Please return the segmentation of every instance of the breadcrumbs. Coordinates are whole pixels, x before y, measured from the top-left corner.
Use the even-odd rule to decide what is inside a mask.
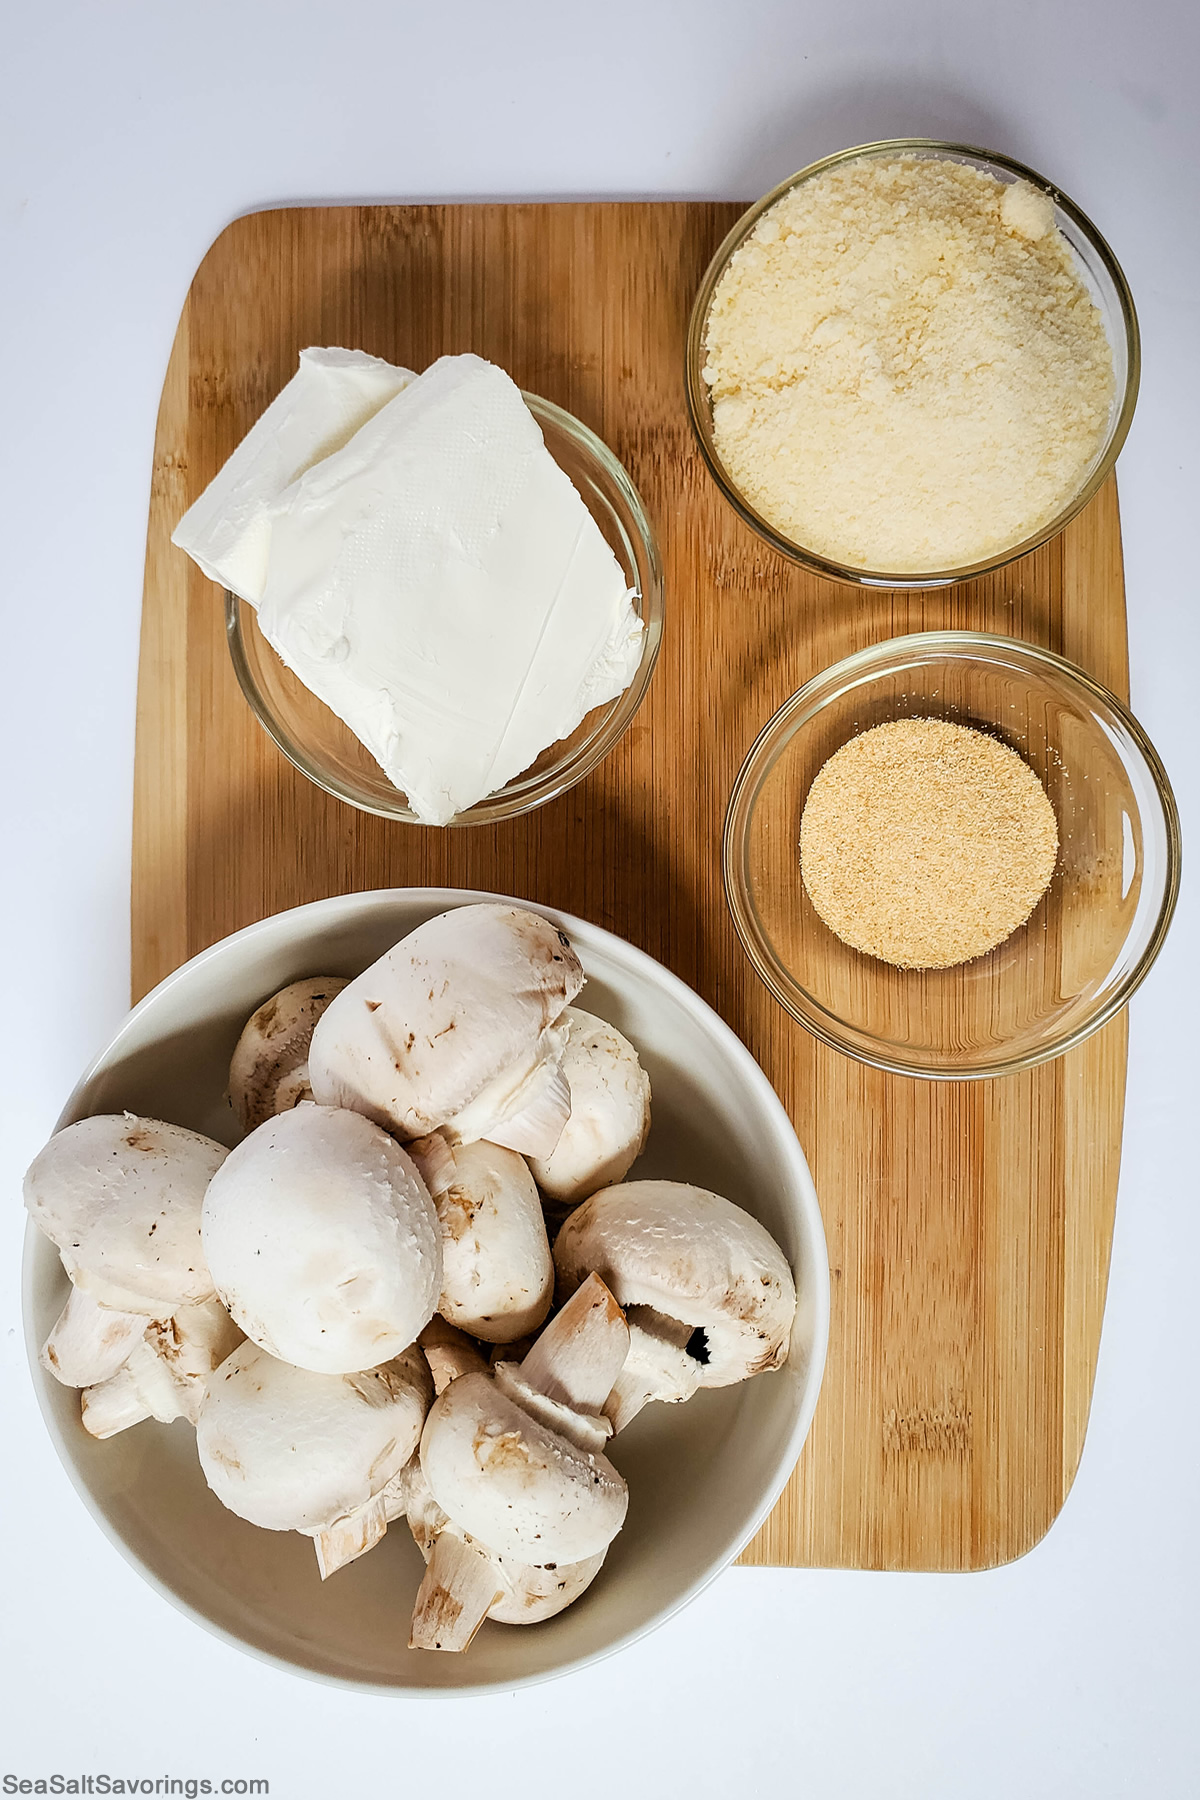
[[[1113,360],[1100,314],[1083,284],[1048,197],[1024,181],[1011,184],[952,160],[908,154],[842,164],[798,186],[765,213],[716,286],[707,324],[705,379],[711,391],[715,447],[734,485],[784,537],[845,566],[899,573],[918,573],[980,562],[1029,536],[1068,504],[1105,441],[1114,387]]]
[[[832,931],[851,947],[904,969],[947,968],[980,956],[999,945],[1028,918],[1050,882],[1057,858],[1058,834],[1054,811],[1034,771],[1010,747],[975,729],[935,719],[913,718],[883,724],[856,736],[826,761],[810,787],[800,825],[801,878],[816,910]]]

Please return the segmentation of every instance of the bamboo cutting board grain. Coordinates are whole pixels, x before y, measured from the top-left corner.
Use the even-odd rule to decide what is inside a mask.
[[[792,1114],[821,1198],[832,1264],[833,1324],[823,1393],[806,1451],[783,1499],[743,1560],[771,1564],[968,1570],[998,1564],[1031,1548],[1057,1515],[1080,1459],[1097,1353],[1118,1171],[1126,1050],[1124,1018],[1051,1066],[988,1083],[922,1083],[873,1072],[820,1046],[778,1008],[748,968],[722,900],[719,845],[726,798],[745,751],[767,716],[812,673],[863,645],[902,632],[946,626],[1008,632],[1061,650],[1123,695],[1128,687],[1117,497],[1112,482],[1060,539],[991,578],[926,596],[838,588],[810,577],[762,546],[722,501],[701,465],[684,412],[682,364],[686,315],[708,258],[741,209],[730,205],[672,203],[343,207],[264,212],[235,222],[209,251],[186,300],[163,392],[153,466],[139,684],[132,914],[134,998],[204,946],[271,912],[339,892],[379,886],[442,884],[493,889],[570,910],[621,934],[667,964],[721,1012],[759,1059]],[[324,795],[286,764],[244,705],[225,648],[221,596],[168,540],[174,524],[295,368],[308,344],[353,345],[420,370],[440,353],[475,350],[594,427],[629,468],[661,536],[667,605],[663,654],[647,701],[626,738],[589,780],[551,806],[504,826],[438,832],[363,816]]]

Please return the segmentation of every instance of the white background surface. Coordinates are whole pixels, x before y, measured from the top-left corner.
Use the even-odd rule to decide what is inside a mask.
[[[938,1577],[732,1570],[673,1625],[593,1672],[523,1694],[453,1705],[359,1699],[265,1669],[190,1626],[145,1587],[94,1526],[55,1460],[34,1407],[19,1329],[20,1176],[85,1062],[125,1011],[134,689],[149,468],[158,395],[180,307],[198,259],[229,218],[264,204],[300,199],[662,195],[752,197],[815,156],[872,137],[917,131],[1012,152],[1054,178],[1095,219],[1125,265],[1140,311],[1146,351],[1141,402],[1121,467],[1134,705],[1168,763],[1188,833],[1200,820],[1197,585],[1200,12],[1187,0],[958,0],[690,0],[388,3],[7,3],[0,127],[0,449],[6,549],[2,749],[4,1032],[0,1042],[0,1317],[4,1421],[0,1774],[267,1775],[276,1799],[425,1792],[716,1797],[737,1791],[837,1797],[1194,1796],[1200,1792],[1196,1617],[1200,1591],[1197,1422],[1196,904],[1187,886],[1172,938],[1134,1008],[1125,1149],[1110,1290],[1090,1432],[1076,1488],[1046,1541],[1019,1564],[987,1575]]]

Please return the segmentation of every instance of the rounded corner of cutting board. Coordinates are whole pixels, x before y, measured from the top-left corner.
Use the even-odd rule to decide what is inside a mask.
[[[1082,1450],[1103,1309],[1119,1156],[1127,1036],[1120,1019],[1056,1064],[991,1084],[906,1083],[846,1062],[787,1021],[744,963],[725,919],[718,854],[724,806],[746,744],[777,705],[820,668],[875,639],[944,624],[1012,632],[1051,644],[1126,692],[1125,612],[1116,488],[1111,481],[1058,540],[986,580],[933,595],[836,590],[764,549],[725,504],[701,466],[678,377],[688,314],[707,262],[742,208],[726,202],[267,207],[231,219],[208,249],[189,291],[160,409],[147,555],[139,693],[132,915],[135,989],[143,993],[190,955],[257,918],[329,894],[379,886],[460,886],[523,894],[604,924],[663,961],[721,1011],[781,1092],[807,1153],[823,1206],[836,1298],[822,1398],[798,1471],[742,1561],[785,1566],[972,1569],[998,1566],[1030,1551],[1057,1518]],[[635,730],[572,796],[504,827],[445,835],[352,814],[299,777],[257,728],[232,677],[216,590],[184,569],[168,538],[187,497],[215,474],[214,370],[248,422],[297,345],[356,342],[418,369],[446,351],[472,348],[509,368],[521,384],[591,421],[629,469],[659,525],[672,613],[659,671]],[[966,1205],[942,1159],[930,1157],[920,1206],[909,1190],[908,1146],[962,1141],[957,1165],[984,1171]],[[870,1289],[890,1247],[888,1217],[913,1259],[905,1290]],[[879,1126],[849,1155],[843,1122],[868,1109]]]
[[[235,264],[243,242],[252,236],[260,222],[272,215],[278,215],[281,220],[289,214],[303,209],[268,204],[250,209],[231,218],[218,232],[198,263],[189,288],[189,301],[197,286],[215,269],[224,274],[228,269],[232,260]]]

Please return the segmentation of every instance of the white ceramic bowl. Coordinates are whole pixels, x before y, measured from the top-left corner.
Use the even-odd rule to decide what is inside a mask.
[[[278,1666],[363,1690],[394,1692],[510,1690],[588,1664],[651,1630],[692,1598],[739,1553],[766,1517],[796,1461],[814,1412],[828,1340],[829,1272],[821,1218],[808,1166],[780,1101],[742,1043],[693,992],[653,960],[606,931],[543,908],[571,935],[588,975],[582,1004],[619,1026],[637,1045],[654,1084],[652,1136],[634,1175],[672,1177],[717,1189],[762,1219],[796,1270],[800,1307],[786,1368],[733,1388],[701,1393],[685,1406],[650,1405],[615,1442],[613,1459],[630,1482],[629,1517],[591,1591],[559,1617],[531,1628],[486,1624],[465,1656],[408,1651],[408,1619],[423,1564],[402,1520],[371,1553],[321,1584],[311,1544],[296,1534],[261,1531],[224,1509],[203,1482],[190,1425],[146,1423],[103,1443],[81,1429],[78,1396],[42,1371],[36,1355],[67,1295],[67,1282],[52,1246],[31,1225],[25,1242],[24,1303],[27,1340],[39,1401],[59,1454],[86,1504],[121,1552],[162,1595],[215,1634]],[[80,1082],[59,1122],[123,1108],[180,1123],[232,1144],[239,1134],[223,1092],[232,1048],[246,1017],[269,993],[307,973],[355,975],[418,923],[450,906],[497,897],[445,888],[360,892],[271,917],[219,943],[175,972],[137,1006]]]

